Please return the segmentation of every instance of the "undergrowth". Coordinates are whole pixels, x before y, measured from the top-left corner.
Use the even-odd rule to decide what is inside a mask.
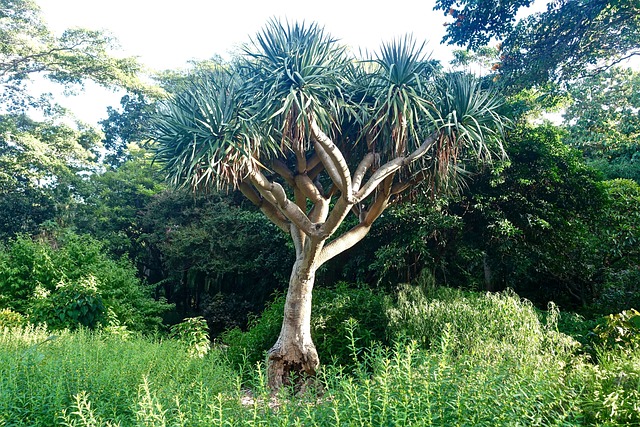
[[[74,332],[62,331],[52,336],[44,329],[24,325],[0,330],[0,426],[297,426],[526,426],[639,425],[640,351],[637,347],[598,347],[596,364],[580,354],[577,341],[557,331],[558,312],[554,307],[542,318],[531,305],[512,294],[483,295],[433,290],[407,297],[416,289],[405,288],[389,306],[390,330],[396,344],[389,346],[373,343],[363,349],[357,337],[357,321],[345,322],[347,353],[351,355],[352,365],[324,364],[318,375],[318,387],[302,395],[286,388],[272,396],[267,388],[265,366],[260,362],[245,369],[244,376],[233,369],[225,354],[229,351],[216,346],[201,358],[190,354],[190,344],[184,340],[154,340],[134,335],[125,340],[111,334],[81,330]]]

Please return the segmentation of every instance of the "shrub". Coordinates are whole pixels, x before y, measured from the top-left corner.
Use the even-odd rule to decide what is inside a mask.
[[[187,345],[188,352],[191,357],[203,358],[209,351],[210,347],[210,342],[207,324],[206,320],[202,316],[191,318],[186,318],[182,322],[171,327],[171,332],[173,336],[183,343]]]
[[[26,317],[19,313],[7,308],[0,310],[0,328],[7,327],[5,328],[13,327],[17,327],[22,326],[26,324]]]
[[[542,323],[536,310],[529,301],[520,299],[513,291],[483,294],[463,291],[447,288],[427,288],[418,286],[402,285],[398,293],[396,302],[390,302],[387,310],[390,321],[389,327],[391,336],[397,340],[409,339],[416,340],[422,348],[429,349],[440,344],[445,333],[449,334],[448,341],[449,350],[456,354],[464,352],[482,354],[498,352],[516,357],[526,354],[541,354],[542,350],[568,351],[578,346],[576,341],[563,334],[557,332],[557,310],[553,305],[547,326]]]
[[[607,349],[601,347],[596,350],[598,363],[594,365],[590,364],[581,365],[575,376],[579,385],[583,388],[583,407],[587,425],[626,426],[640,426],[640,350],[639,346],[633,349],[616,347]]]
[[[312,336],[321,360],[334,362],[343,365],[349,365],[353,363],[352,345],[351,340],[355,341],[356,349],[370,349],[376,342],[386,344],[387,319],[385,313],[383,296],[362,285],[354,287],[344,282],[339,282],[334,289],[318,289],[314,296],[311,324],[312,330]]]
[[[4,245],[0,244],[0,307],[7,308],[25,314],[29,306],[29,301],[38,285],[52,290],[62,277],[52,258],[52,251],[50,246],[21,235]]]
[[[159,315],[171,307],[164,302],[154,300],[151,296],[151,289],[137,278],[135,268],[126,259],[114,260],[106,256],[101,243],[88,236],[82,236],[63,230],[59,235],[42,237],[35,240],[20,235],[0,248],[0,308],[10,308],[23,314],[32,313],[41,321],[52,322],[52,326],[62,322],[59,327],[71,326],[74,318],[81,324],[96,326],[105,308],[110,308],[124,325],[133,330],[150,332],[158,329],[163,321]],[[93,280],[92,284],[87,289],[87,280]]]
[[[219,341],[226,346],[226,354],[227,358],[233,366],[239,367],[244,371],[255,365],[256,363],[265,359],[265,352],[276,342],[282,323],[284,308],[285,297],[281,294],[277,294],[272,302],[267,304],[263,312],[259,316],[250,318],[248,329],[245,333],[239,328],[234,328],[224,332],[218,337]]]
[[[640,345],[640,312],[634,309],[630,309],[617,314],[611,314],[601,319],[599,323],[594,330],[600,343],[607,347],[632,347]]]
[[[30,309],[31,319],[34,323],[45,323],[50,329],[57,330],[68,328],[72,330],[82,326],[94,329],[103,318],[105,308],[102,297],[98,292],[96,277],[90,276],[71,283],[60,282],[54,291],[35,298]]]

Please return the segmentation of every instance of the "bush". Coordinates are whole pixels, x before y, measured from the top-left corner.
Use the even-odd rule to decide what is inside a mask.
[[[524,354],[540,354],[545,350],[560,351],[568,351],[580,345],[569,337],[556,331],[558,315],[556,308],[552,305],[547,324],[543,324],[537,311],[529,301],[520,299],[513,291],[483,294],[463,291],[447,288],[427,288],[418,286],[404,285],[399,290],[396,301],[389,304],[388,310],[390,335],[396,340],[410,339],[417,341],[422,348],[429,349],[442,343],[444,334],[448,334],[447,343],[453,353],[487,354],[497,352],[518,357]]]
[[[94,329],[104,317],[105,308],[102,297],[98,292],[96,280],[92,275],[73,283],[60,282],[54,292],[45,294],[34,298],[30,311],[32,323],[44,323],[52,330],[70,329],[72,330],[82,326]]]
[[[239,328],[233,328],[223,333],[218,337],[219,341],[226,346],[226,354],[227,358],[234,367],[239,367],[244,371],[251,368],[258,362],[265,360],[265,353],[276,341],[279,334],[282,323],[284,308],[285,296],[281,294],[276,294],[274,300],[266,306],[260,316],[251,318],[249,322],[248,330],[244,332]]]
[[[640,348],[628,349],[618,347],[610,349],[601,348],[597,350],[597,365],[583,364],[580,371],[575,374],[579,383],[583,388],[583,405],[587,425],[626,426],[640,426]]]
[[[18,327],[22,326],[26,324],[26,317],[19,313],[7,308],[0,310],[0,328],[7,327],[5,328],[14,327]]]
[[[625,348],[632,347],[640,347],[640,312],[634,309],[630,309],[617,314],[612,314],[607,316],[600,320],[594,331],[600,343],[608,348],[617,347]]]
[[[312,335],[321,361],[348,365],[354,362],[349,339],[353,338],[358,348],[370,348],[375,341],[386,343],[386,326],[387,322],[384,311],[384,297],[365,287],[349,287],[348,283],[341,282],[332,289],[319,288],[314,291],[311,323]],[[242,366],[251,365],[264,360],[266,351],[276,342],[282,324],[285,296],[280,294],[266,308],[260,316],[251,321],[247,333],[237,328],[225,332],[219,338],[226,345],[228,358],[233,364]]]
[[[202,358],[210,351],[210,342],[207,323],[203,317],[199,316],[192,318],[186,318],[180,323],[172,326],[171,329],[172,336],[186,345],[188,350],[188,354],[192,357]]]
[[[383,296],[362,285],[354,287],[344,282],[339,282],[334,289],[318,289],[314,296],[311,324],[312,330],[312,336],[321,360],[325,362],[332,362],[343,365],[354,364],[351,339],[355,341],[355,349],[371,349],[376,342],[386,344],[387,319],[385,313]]]
[[[162,321],[160,315],[170,307],[166,302],[153,300],[151,289],[137,278],[135,268],[126,259],[114,260],[106,256],[101,243],[88,236],[81,236],[65,230],[54,236],[41,236],[36,240],[21,235],[0,248],[0,308],[8,308],[23,314],[32,313],[38,321],[45,321],[56,327],[72,326],[75,321],[82,325],[95,327],[106,309],[111,309],[122,324],[133,330],[150,332],[158,329]]]

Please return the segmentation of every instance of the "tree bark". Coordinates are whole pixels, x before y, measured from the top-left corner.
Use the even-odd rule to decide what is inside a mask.
[[[311,337],[310,323],[312,299],[312,291],[314,283],[316,267],[303,256],[295,262],[290,279],[289,286],[285,302],[284,317],[279,337],[275,344],[268,352],[268,386],[275,391],[279,389],[284,385],[293,385],[296,390],[300,390],[308,380],[314,377],[319,364],[319,358],[314,344]]]

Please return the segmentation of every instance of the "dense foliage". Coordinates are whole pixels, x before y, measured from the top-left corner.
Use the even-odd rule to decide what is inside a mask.
[[[532,4],[532,0],[485,1],[481,2],[475,1],[438,0],[435,7],[451,17],[444,40],[450,43],[465,46],[472,50],[482,48],[494,39],[499,42],[500,56],[495,68],[507,87],[518,89],[566,82],[610,67],[630,57],[640,54],[639,46],[640,6],[635,0],[612,1],[608,0],[564,0],[548,2],[546,11],[529,15],[519,20],[515,16],[521,9]]]
[[[52,338],[43,328],[23,327],[0,329],[0,422],[18,426],[45,426],[57,424],[79,426],[138,425],[218,426],[243,424],[253,426],[290,425],[407,425],[436,426],[464,424],[495,426],[526,425],[555,426],[636,425],[640,420],[638,387],[640,379],[638,346],[629,345],[600,348],[597,366],[578,353],[580,344],[557,329],[560,314],[553,306],[545,320],[531,305],[511,293],[486,295],[423,287],[403,289],[387,307],[390,330],[415,340],[399,341],[389,349],[375,344],[347,370],[337,365],[327,365],[319,375],[317,387],[323,390],[319,397],[314,388],[296,396],[286,388],[274,397],[266,387],[263,364],[245,366],[244,377],[227,362],[225,354],[243,347],[214,348],[201,358],[193,357],[191,340],[156,341],[134,336],[125,340],[109,333],[61,332]],[[359,356],[364,342],[353,340],[348,348]]]
[[[153,300],[150,288],[137,278],[135,270],[127,259],[116,261],[106,256],[101,243],[88,236],[67,232],[60,235],[43,234],[34,239],[21,235],[0,247],[0,308],[8,308],[28,316],[34,324],[43,322],[53,329],[76,328],[80,326],[95,327],[100,323],[106,325],[110,322],[116,321],[130,329],[151,332],[159,328],[162,320],[161,316],[169,307],[165,302]]]
[[[217,58],[155,75],[155,89],[141,85],[135,60],[111,56],[116,42],[104,32],[78,29],[52,35],[32,0],[0,0],[0,426],[217,425],[636,425],[640,424],[640,234],[639,79],[637,71],[614,67],[623,57],[638,55],[638,7],[635,1],[550,1],[546,11],[518,20],[515,15],[533,1],[436,1],[437,8],[450,18],[446,40],[473,50],[455,52],[457,66],[477,63],[491,71],[475,88],[499,89],[509,96],[500,110],[517,124],[504,134],[506,157],[457,171],[466,178],[456,192],[435,194],[424,188],[406,195],[407,203],[387,209],[362,243],[331,260],[318,271],[313,298],[312,335],[324,366],[306,391],[284,389],[275,397],[266,389],[265,356],[280,332],[287,279],[293,261],[293,246],[235,191],[196,193],[169,188],[145,137],[163,94],[185,94],[212,79],[236,87],[225,71],[236,67]],[[334,71],[349,63],[328,64],[334,72],[324,81],[301,58],[287,70],[271,70],[292,83],[266,95],[258,90],[241,105],[253,113],[275,114],[278,104],[267,99],[285,99],[292,112],[309,103],[322,118],[338,107],[303,97],[297,89],[306,84],[321,101],[333,97],[335,88],[345,89],[345,75]],[[99,128],[73,122],[49,95],[31,96],[28,89],[37,75],[62,85],[66,90],[80,90],[85,80],[128,90],[118,107],[110,107]],[[388,69],[355,92],[363,98],[340,99],[353,109],[338,120],[352,126],[340,136],[345,143],[363,123],[352,120],[387,76],[399,86],[416,87],[442,73],[433,61],[418,61],[406,70]],[[389,92],[385,102],[368,106],[377,131],[401,145],[396,123],[379,122],[382,112],[402,109],[402,100]],[[551,105],[563,107],[563,124],[533,122]],[[282,131],[298,122],[285,120],[273,129],[271,154],[282,155]],[[430,87],[451,102],[454,86]],[[409,127],[418,124],[421,111],[404,111]],[[371,63],[384,67],[398,43]],[[350,167],[366,145],[359,142],[346,160]],[[219,124],[238,130],[247,123],[242,120]],[[352,216],[340,231],[356,227],[359,219]],[[255,56],[250,59],[268,68],[269,58]]]

